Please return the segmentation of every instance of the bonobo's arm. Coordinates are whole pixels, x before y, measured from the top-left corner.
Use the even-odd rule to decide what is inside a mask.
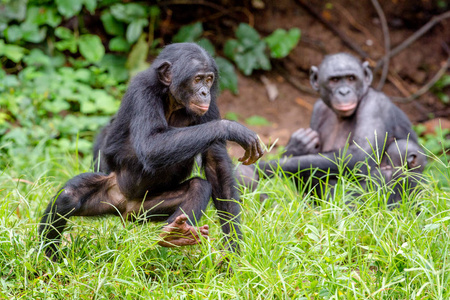
[[[216,120],[193,126],[177,128],[168,126],[162,108],[146,103],[139,108],[139,112],[135,113],[130,125],[130,139],[139,161],[143,164],[145,170],[150,172],[155,169],[187,160],[192,158],[199,153],[206,151],[211,144],[218,140],[227,140],[236,142],[246,150],[244,157],[241,159],[247,164],[251,164],[261,157],[263,153],[257,136],[254,132],[235,122],[224,120]]]
[[[375,150],[377,144],[381,155],[388,126],[386,126],[393,120],[385,120],[386,112],[382,102],[378,104],[377,97],[374,96],[370,98],[364,98],[359,107],[356,117],[357,119],[350,144],[344,153],[344,149],[340,149],[332,152],[308,155],[297,156],[289,158],[284,158],[279,161],[280,166],[285,172],[294,173],[312,168],[317,168],[325,172],[328,170],[332,173],[337,173],[339,162],[336,158],[342,157],[345,154],[349,159],[346,165],[349,168],[353,168],[357,162],[361,162],[365,160],[367,156],[373,154],[372,146]],[[259,166],[265,174],[270,175],[277,167],[278,161],[267,161],[269,162],[259,161]],[[374,160],[370,159],[367,161],[371,165],[375,164]]]

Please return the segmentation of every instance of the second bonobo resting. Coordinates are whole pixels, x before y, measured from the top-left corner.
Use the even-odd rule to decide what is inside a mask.
[[[320,99],[315,103],[309,128],[302,128],[293,133],[286,147],[286,151],[280,161],[260,161],[258,165],[264,174],[268,176],[280,165],[281,169],[285,172],[297,174],[303,182],[312,176],[312,168],[317,169],[314,174],[315,178],[327,175],[329,183],[333,184],[337,182],[338,167],[336,161],[349,143],[345,155],[349,158],[345,167],[353,169],[358,162],[363,162],[367,159],[369,166],[378,170],[385,178],[387,182],[393,178],[391,168],[399,167],[406,163],[408,168],[420,173],[426,164],[426,160],[417,141],[417,136],[412,129],[411,124],[406,115],[397,107],[393,104],[385,94],[371,88],[372,74],[367,62],[362,63],[352,55],[344,53],[339,53],[332,55],[326,56],[320,66],[311,68],[310,81],[312,86],[320,95]],[[373,154],[372,147],[377,145],[382,150],[384,144],[389,156],[402,157],[398,159],[384,159],[381,165],[377,165],[375,161],[367,157]],[[254,184],[258,177],[249,166],[240,166],[238,170],[240,174],[240,181],[246,185]],[[389,199],[389,203],[395,202],[401,199],[401,192],[399,187]],[[414,187],[417,182],[413,179],[408,188]],[[365,168],[361,172],[367,174],[369,170]],[[317,180],[313,179],[313,184],[317,184]]]

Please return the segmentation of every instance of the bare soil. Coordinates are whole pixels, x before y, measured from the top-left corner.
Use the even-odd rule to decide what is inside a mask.
[[[305,87],[309,88],[308,72],[311,65],[318,65],[326,54],[341,52],[357,54],[344,45],[341,39],[319,22],[299,5],[296,0],[278,0],[275,4],[271,2],[264,9],[252,11],[256,29],[266,36],[278,28],[289,29],[296,26],[302,30],[301,41],[288,57],[278,61],[272,71],[262,73],[256,72],[250,77],[239,75],[239,95],[234,95],[228,91],[223,92],[219,98],[219,104],[223,117],[230,111],[239,115],[239,121],[245,123],[245,119],[254,116],[264,117],[270,122],[270,126],[248,126],[258,133],[266,144],[278,139],[278,145],[285,145],[293,131],[301,127],[308,127],[313,106],[318,95],[301,91],[288,82],[293,80]],[[408,97],[428,82],[439,70],[449,55],[443,47],[443,43],[450,44],[450,20],[448,19],[436,26],[390,61],[388,80],[381,90],[391,97]],[[367,52],[372,66],[384,55],[383,34],[378,16],[370,1],[337,0],[328,2],[324,1],[308,1],[317,4],[315,8],[326,20],[340,30],[362,49]],[[428,10],[415,18],[416,23],[411,23],[410,19],[401,19],[401,8],[410,13],[411,7],[399,0],[397,6],[391,1],[380,1],[388,20],[392,47],[398,45],[411,35],[431,17],[432,12]],[[409,117],[414,124],[426,122],[431,119],[439,118],[445,122],[443,126],[449,126],[450,106],[443,104],[431,91],[409,103],[396,103]],[[262,75],[266,76],[279,92],[275,101],[270,101],[265,87],[261,80]],[[236,156],[242,155],[242,150],[235,146],[231,146],[231,155]],[[381,71],[375,73],[373,86],[377,86]],[[412,1],[419,5],[422,1]]]

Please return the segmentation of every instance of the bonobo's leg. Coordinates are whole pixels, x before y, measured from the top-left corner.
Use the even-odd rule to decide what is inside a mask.
[[[203,158],[203,162],[207,179],[210,183],[212,187],[212,196],[214,204],[217,210],[222,229],[227,238],[227,246],[234,251],[239,251],[238,240],[242,238],[242,234],[240,228],[240,209],[239,196],[233,171],[233,166],[226,150],[225,143],[217,142],[208,149]]]
[[[128,201],[126,210],[122,213],[125,219],[131,219],[142,215],[146,218],[152,221],[158,221],[165,220],[168,224],[163,227],[163,232],[160,236],[164,239],[158,243],[159,245],[167,247],[183,246],[196,244],[201,241],[200,236],[207,237],[209,228],[207,224],[200,227],[194,226],[201,218],[209,202],[211,195],[211,186],[207,181],[200,178],[192,178],[172,190],[154,195],[147,195],[144,202],[140,199]]]
[[[47,256],[51,257],[55,252],[68,218],[74,216],[95,216],[107,214],[114,214],[126,204],[115,182],[115,175],[107,175],[100,173],[85,173],[77,176],[68,181],[65,185],[54,197],[48,205],[40,222],[39,232],[45,244]]]
[[[259,175],[254,165],[244,165],[240,164],[236,169],[236,177],[237,181],[240,185],[245,187],[249,189],[251,192],[255,191],[258,185],[259,179]]]
[[[208,235],[208,225],[197,228],[190,225],[200,218],[208,203],[211,193],[211,187],[207,181],[197,178],[192,179],[176,187],[172,190],[154,195],[147,195],[145,199],[129,200],[121,193],[115,172],[108,175],[100,173],[85,173],[77,176],[68,181],[52,200],[45,211],[41,223],[39,231],[46,248],[46,255],[52,258],[56,250],[68,218],[74,216],[96,216],[108,214],[122,215],[126,219],[138,216],[142,214],[152,220],[166,220],[169,224],[164,227],[163,239],[174,246],[190,245],[198,243],[200,233],[203,237]],[[163,243],[163,247],[168,245]]]

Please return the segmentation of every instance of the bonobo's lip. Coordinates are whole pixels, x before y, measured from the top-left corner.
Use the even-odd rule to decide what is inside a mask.
[[[208,111],[209,107],[209,105],[196,105],[198,104],[191,103],[192,107],[193,106],[204,113],[206,113]]]
[[[353,104],[341,105],[333,105],[334,108],[339,111],[346,112],[351,111],[355,109],[357,105],[357,103],[351,103]]]

